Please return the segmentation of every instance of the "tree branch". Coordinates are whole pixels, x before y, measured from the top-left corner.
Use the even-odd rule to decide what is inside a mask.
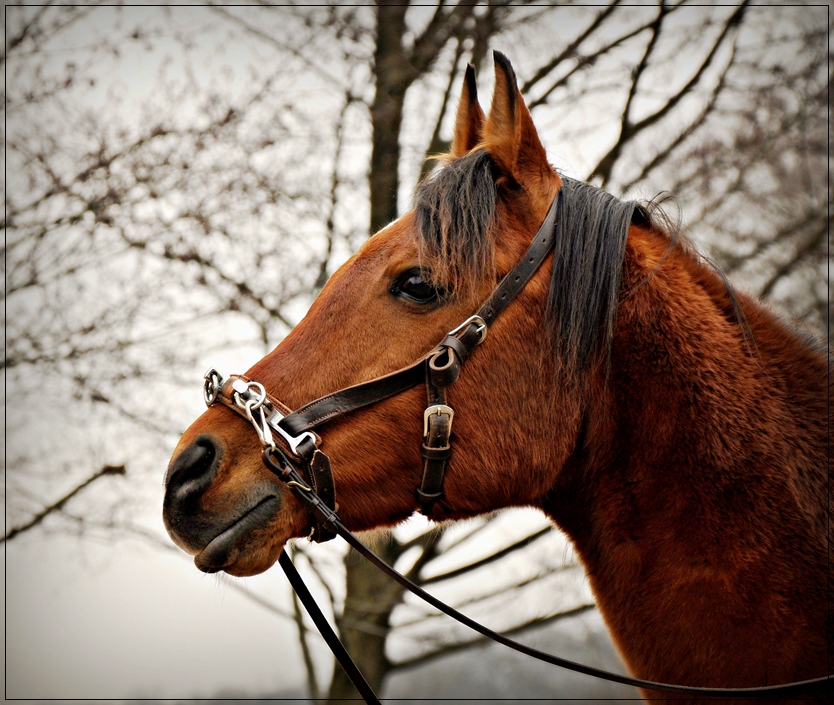
[[[67,18],[64,22],[61,17],[47,29],[42,30],[38,39],[41,45],[74,23],[86,16],[104,2],[104,0],[93,0],[84,8],[64,6],[60,8]],[[6,45],[4,53],[0,54],[0,63],[5,62],[11,52],[31,35],[30,31],[33,26],[43,18],[47,10],[55,7],[54,0],[48,0],[33,17],[20,31],[15,37],[10,38]],[[70,10],[71,14],[66,12]]]
[[[726,23],[721,33],[699,68],[683,88],[676,94],[661,108],[654,113],[631,125],[631,135],[635,134],[652,125],[671,111],[700,81],[706,71],[712,64],[719,49],[730,31],[738,26],[742,20],[749,0],[744,0]]]
[[[424,534],[425,539],[422,552],[406,574],[407,577],[421,585],[425,583],[419,577],[420,572],[424,566],[432,560],[437,557],[439,543],[443,536],[443,531]]]
[[[607,7],[598,13],[590,25],[571,42],[556,56],[537,70],[530,79],[525,82],[520,89],[523,95],[527,95],[531,89],[564,61],[574,55],[577,49],[586,39],[598,29],[613,12],[622,0],[613,0]]]
[[[639,182],[646,178],[649,173],[664,163],[679,146],[699,127],[704,123],[715,107],[718,99],[726,86],[727,73],[734,64],[735,50],[735,41],[731,56],[719,79],[707,103],[699,115],[683,130],[679,134],[667,147],[660,151],[641,169],[640,174],[623,186],[620,192],[625,192]]]
[[[790,258],[776,269],[762,288],[760,294],[760,298],[764,299],[769,297],[778,281],[788,273],[797,264],[812,252],[824,243],[829,232],[831,224],[831,216],[829,215],[825,222],[808,236],[804,243],[798,247]]]
[[[105,465],[103,468],[92,475],[61,498],[43,509],[35,515],[26,523],[18,527],[13,528],[5,535],[0,540],[0,542],[5,542],[12,539],[22,533],[33,528],[39,524],[50,514],[61,509],[67,502],[92,483],[102,477],[110,475],[126,475],[126,469],[124,465],[115,466]]]
[[[532,109],[546,102],[552,93],[561,86],[566,85],[572,76],[584,68],[593,66],[599,58],[618,46],[648,29],[654,24],[655,20],[652,20],[624,34],[590,54],[577,57],[577,62],[575,66],[563,76],[555,81],[548,89],[537,98],[528,101],[528,109]],[[675,11],[673,7],[669,12]]]
[[[334,221],[338,198],[338,188],[340,184],[339,173],[339,166],[344,144],[344,131],[346,115],[348,109],[355,99],[348,92],[345,97],[345,101],[340,111],[336,127],[336,144],[335,148],[326,222],[327,236],[327,244],[325,253],[322,259],[314,285],[314,290],[321,290],[328,278],[328,266],[333,247],[335,235],[335,226]]]
[[[546,527],[526,537],[503,549],[493,553],[486,557],[462,567],[447,572],[442,574],[423,579],[421,585],[427,585],[451,579],[467,573],[494,562],[513,552],[530,544],[543,536],[550,534],[553,530],[552,527]]]
[[[293,618],[298,630],[298,636],[301,648],[307,679],[307,683],[311,699],[315,700],[321,697],[317,682],[315,665],[312,658],[307,640],[307,629],[304,623],[303,616],[297,593],[291,589],[293,606]],[[294,553],[294,549],[290,548],[290,554],[292,558]]]
[[[307,67],[332,84],[344,90],[342,82],[326,71],[316,62],[308,58],[299,50],[281,41],[257,27],[252,26],[225,8],[210,2],[208,7],[212,10],[251,34],[271,44],[282,51],[286,51],[302,61]]]
[[[398,672],[418,667],[455,653],[490,643],[493,641],[483,635],[472,640],[443,647],[420,656],[398,662],[392,663],[392,671]],[[565,611],[556,613],[542,618],[534,618],[518,626],[506,631],[500,632],[504,636],[512,636],[532,627],[542,627],[559,621],[563,619],[574,617],[596,608],[595,604],[587,603]]]
[[[591,172],[588,179],[599,176],[603,186],[609,177],[614,165],[627,141],[633,136],[630,131],[632,105],[635,98],[640,80],[654,51],[662,29],[664,19],[670,10],[664,0],[660,0],[659,13],[650,26],[651,32],[650,36],[640,60],[631,73],[632,78],[620,122],[620,134],[614,145]]]
[[[636,122],[631,122],[631,109],[641,76],[647,66],[659,34],[663,19],[668,13],[663,3],[655,25],[652,36],[643,57],[633,73],[633,78],[621,121],[621,132],[615,144],[590,173],[589,178],[600,177],[602,185],[609,179],[615,163],[619,157],[625,145],[644,130],[653,125],[670,112],[700,81],[707,69],[711,66],[718,51],[731,29],[736,28],[742,20],[749,0],[744,0],[727,21],[704,60],[690,80],[657,111]]]
[[[476,6],[475,4],[462,3],[455,5],[450,12],[443,12],[445,2],[440,2],[430,22],[422,34],[415,40],[414,49],[410,57],[410,62],[418,76],[429,70],[439,53],[453,35],[473,13]]]
[[[418,180],[419,183],[426,177],[433,167],[436,161],[433,157],[448,150],[450,144],[448,140],[441,139],[440,134],[442,125],[447,109],[452,90],[456,83],[458,63],[464,52],[463,42],[458,40],[447,83],[444,92],[432,135],[424,155]]]

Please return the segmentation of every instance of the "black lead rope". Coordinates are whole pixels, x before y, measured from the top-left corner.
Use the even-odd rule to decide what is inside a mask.
[[[629,677],[571,661],[533,648],[492,630],[458,611],[427,592],[390,566],[343,525],[336,512],[326,506],[312,491],[305,490],[300,476],[283,452],[267,448],[263,455],[265,465],[285,482],[291,482],[290,487],[319,521],[341,537],[364,557],[413,594],[460,623],[494,641],[533,658],[573,671],[601,679],[644,689],[701,696],[748,699],[766,696],[793,696],[806,693],[815,686],[831,680],[830,676],[785,684],[748,688],[717,688],[675,685]],[[363,695],[367,703],[378,703],[378,700],[323,616],[293,567],[292,572],[304,591],[303,596],[294,582],[290,579],[300,598],[349,677],[360,692],[366,691],[369,695]],[[287,565],[292,566],[290,559],[282,553],[280,560],[282,568],[287,572]],[[342,652],[349,665],[339,657]],[[323,628],[316,619],[316,613],[323,624]]]
[[[334,631],[309,591],[286,551],[282,550],[279,560],[279,564],[284,571],[291,585],[333,654],[363,699],[370,705],[381,705],[379,700],[359,669]]]

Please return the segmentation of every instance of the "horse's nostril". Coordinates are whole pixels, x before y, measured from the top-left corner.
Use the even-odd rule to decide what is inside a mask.
[[[198,495],[206,489],[212,480],[217,463],[218,451],[216,446],[212,439],[206,436],[202,436],[193,444],[180,453],[172,464],[167,474],[165,483],[168,492],[172,492],[180,495]]]

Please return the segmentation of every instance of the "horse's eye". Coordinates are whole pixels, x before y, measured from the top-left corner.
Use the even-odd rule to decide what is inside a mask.
[[[423,273],[418,270],[410,270],[395,280],[390,289],[391,293],[397,296],[417,303],[424,304],[433,303],[442,297],[442,292],[436,287],[425,279]]]

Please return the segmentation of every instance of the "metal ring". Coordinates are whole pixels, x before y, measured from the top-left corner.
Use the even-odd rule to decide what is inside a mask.
[[[204,375],[203,397],[207,407],[211,407],[216,402],[222,387],[223,378],[214,368],[210,368]]]
[[[259,396],[255,399],[251,398],[246,400],[245,406],[253,411],[259,409],[267,399],[267,395],[264,387],[261,383],[253,381],[249,381],[247,391],[251,396],[253,389],[258,392]]]

